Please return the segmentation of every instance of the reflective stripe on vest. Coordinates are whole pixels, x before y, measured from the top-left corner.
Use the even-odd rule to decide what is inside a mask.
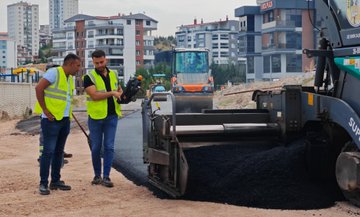
[[[94,101],[87,93],[87,110],[88,114],[91,118],[96,120],[103,119],[107,117],[108,107],[107,99],[100,100]],[[101,76],[94,70],[90,71],[92,72],[86,73],[94,84],[97,92],[107,92],[105,84]],[[108,75],[110,79],[110,86],[112,91],[117,91],[118,89],[118,80],[115,73],[111,70],[110,70],[108,74]],[[116,98],[112,97],[114,101],[115,109],[115,111],[118,116],[122,116],[121,111],[121,105],[116,102]]]
[[[56,78],[55,82],[47,87],[44,91],[44,99],[46,107],[49,111],[55,118],[57,120],[63,119],[67,103],[67,94],[69,89],[68,85],[70,85],[70,90],[69,94],[71,103],[73,95],[74,85],[72,76],[70,75],[67,77],[62,67],[57,67],[57,71]],[[40,104],[37,101],[33,112],[41,114],[43,112]],[[71,118],[72,112],[72,106],[70,102],[70,107],[69,114]]]

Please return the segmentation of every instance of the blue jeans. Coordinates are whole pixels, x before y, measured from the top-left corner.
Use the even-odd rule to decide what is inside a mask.
[[[90,132],[90,140],[92,156],[92,162],[95,176],[101,176],[101,150],[102,144],[104,145],[103,164],[103,177],[109,177],[112,164],[114,156],[114,143],[117,125],[118,119],[118,115],[112,115],[108,116],[104,119],[97,120],[93,119],[89,116],[88,121],[88,125]]]
[[[55,121],[50,121],[46,118],[41,119],[41,128],[43,135],[44,146],[40,162],[40,184],[48,185],[49,170],[51,164],[51,178],[52,182],[56,182],[60,180],[61,177],[60,172],[62,164],[64,149],[67,137],[70,131],[70,121],[68,117],[64,117],[62,120],[58,121],[54,120]]]

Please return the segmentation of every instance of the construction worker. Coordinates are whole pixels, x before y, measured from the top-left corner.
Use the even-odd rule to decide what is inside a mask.
[[[46,195],[51,194],[48,185],[48,181],[50,166],[51,164],[51,175],[50,190],[71,190],[71,186],[66,185],[64,181],[60,180],[61,176],[60,175],[65,143],[70,130],[70,120],[72,108],[71,102],[74,89],[74,85],[73,76],[79,71],[81,63],[80,58],[74,54],[68,54],[65,58],[62,66],[48,70],[44,75],[35,88],[36,92],[37,102],[35,109],[35,113],[42,113],[41,126],[43,137],[43,150],[40,162],[40,178],[39,193],[42,195]]]
[[[122,90],[118,82],[117,75],[113,71],[108,69],[106,65],[107,61],[105,56],[105,52],[101,50],[97,50],[92,53],[92,58],[95,69],[88,73],[84,77],[84,87],[87,94],[87,99],[88,125],[90,132],[90,138],[92,157],[93,170],[95,175],[91,183],[94,185],[102,184],[106,187],[113,187],[113,184],[109,176],[113,160],[114,152],[114,142],[118,119],[121,114],[121,110],[120,106],[116,101],[121,98]],[[101,176],[102,167],[101,162],[101,151],[102,143],[104,147],[103,162],[103,179]]]
[[[43,151],[43,136],[41,128],[40,127],[39,136],[39,155],[37,161],[40,163],[41,156]],[[58,67],[61,65],[54,64],[50,64],[46,66],[46,71],[47,71],[51,68]],[[70,153],[66,153],[64,150],[63,158],[71,158],[72,156],[72,154]],[[61,165],[67,164],[69,160],[63,159],[63,164]]]

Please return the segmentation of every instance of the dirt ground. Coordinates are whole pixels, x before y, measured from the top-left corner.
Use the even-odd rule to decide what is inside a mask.
[[[93,176],[90,155],[85,138],[78,129],[73,130],[68,139],[66,150],[74,155],[62,171],[62,179],[72,186],[72,190],[67,192],[53,190],[49,196],[42,196],[38,194],[39,168],[36,159],[38,155],[38,135],[31,135],[23,133],[14,128],[18,120],[0,121],[0,166],[1,170],[0,177],[0,216],[188,216],[247,216],[251,217],[264,216],[290,216],[294,217],[301,216],[360,216],[360,210],[344,202],[337,203],[334,207],[320,210],[272,210],[235,206],[224,204],[178,200],[165,200],[156,198],[150,191],[143,187],[135,185],[121,174],[112,169],[111,177],[116,187],[110,189],[102,186],[92,186],[90,182]]]

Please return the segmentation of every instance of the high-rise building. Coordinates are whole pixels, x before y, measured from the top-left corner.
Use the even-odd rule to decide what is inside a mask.
[[[79,14],[66,20],[64,28],[58,29],[54,29],[53,34],[53,50],[56,54],[52,61],[58,64],[62,64],[63,58],[69,53],[76,53],[81,59],[82,69],[76,80],[76,86],[78,93],[82,93],[83,90],[82,75],[94,68],[91,56],[92,52],[98,49],[104,50],[108,61],[108,67],[118,73],[118,78],[126,82],[130,77],[134,75],[137,69],[141,67],[147,68],[153,66],[154,62],[154,41],[155,37],[152,35],[152,31],[157,29],[157,21],[143,14],[139,13],[140,14],[121,15],[106,17],[102,17]]]
[[[237,36],[239,32],[239,21],[234,20],[230,20],[227,19],[214,22],[204,23],[202,19],[198,24],[197,19],[194,19],[194,23],[189,25],[183,25],[178,28],[176,35],[177,47],[182,48],[206,48],[210,50],[210,60],[216,64],[227,64],[229,63],[236,64],[238,60],[237,49]]]
[[[52,39],[50,30],[50,26],[48,25],[40,25],[39,35],[40,39],[39,38],[40,43],[40,47],[42,47],[46,46],[50,44]]]
[[[21,50],[27,53],[27,57],[33,58],[34,56],[38,56],[39,46],[39,6],[34,4],[32,5],[26,2],[20,1],[20,2],[13,4],[7,6],[7,25],[9,37],[10,38],[15,40],[17,44],[18,50]]]
[[[0,32],[0,73],[10,73],[10,69],[12,68],[16,68],[17,66],[17,55],[16,42],[8,37],[8,35],[9,34]]]
[[[62,28],[64,24],[64,21],[69,18],[74,16],[79,13],[79,0],[49,0],[49,12],[50,30]]]
[[[239,56],[246,59],[246,81],[263,80],[273,80],[292,75],[298,75],[304,72],[314,70],[314,60],[306,57],[302,52],[303,49],[314,49],[316,46],[317,31],[314,27],[316,19],[314,7],[314,1],[304,0],[257,0],[258,6],[245,6],[235,9],[235,16],[239,18],[240,23],[239,44]]]

